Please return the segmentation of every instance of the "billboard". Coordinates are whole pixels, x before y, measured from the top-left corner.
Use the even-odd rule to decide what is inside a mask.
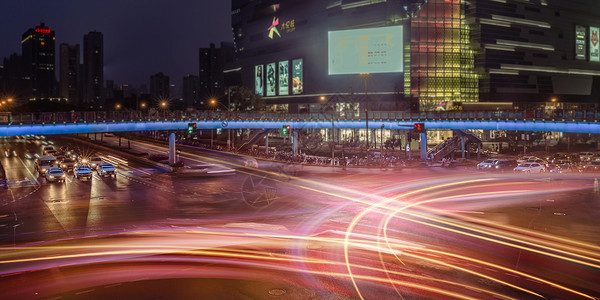
[[[352,30],[332,31],[328,32],[328,66],[330,75],[341,74],[380,73],[403,72],[403,26],[390,26],[386,27],[359,29]]]
[[[590,27],[590,39],[589,43],[590,53],[590,61],[595,62],[600,62],[600,52],[599,37],[599,33],[600,29],[597,27]]]
[[[275,96],[276,94],[276,64],[274,63],[270,63],[266,65],[266,96]]]
[[[289,62],[287,61],[280,61],[278,64],[278,73],[279,95],[289,95]]]
[[[263,69],[263,65],[256,65],[255,68],[255,94],[262,96],[264,95],[263,91],[264,91],[264,81]]]
[[[303,92],[303,59],[296,59],[292,61],[292,93],[295,95],[304,93]]]
[[[575,59],[580,60],[585,60],[587,59],[586,38],[587,34],[586,33],[586,27],[580,25],[576,25],[575,28]]]

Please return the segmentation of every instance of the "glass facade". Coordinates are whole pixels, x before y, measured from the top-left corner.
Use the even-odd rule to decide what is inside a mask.
[[[478,101],[478,77],[474,69],[474,52],[469,43],[470,30],[465,18],[463,5],[460,0],[429,0],[411,20],[410,39],[410,73],[405,76],[405,80],[409,80],[404,87],[410,86],[410,95],[419,102],[420,110],[432,110],[435,106],[447,101],[473,102]]]

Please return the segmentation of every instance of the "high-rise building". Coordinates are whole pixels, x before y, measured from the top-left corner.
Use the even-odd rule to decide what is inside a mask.
[[[92,31],[84,36],[83,56],[84,82],[84,87],[83,91],[84,97],[84,102],[90,105],[102,106],[104,102],[103,96],[104,90],[103,86],[104,82],[104,76],[103,69],[104,65],[103,60],[104,55],[103,42],[103,36],[101,32]]]
[[[64,99],[68,99],[69,102],[79,104],[80,102],[80,76],[79,72],[80,62],[80,48],[79,44],[73,45],[69,45],[65,43],[61,43],[59,48],[60,56],[60,76],[59,89],[60,97]]]
[[[31,81],[28,73],[26,73],[22,56],[15,53],[6,58],[4,58],[2,68],[0,71],[0,97],[7,98],[13,98],[15,105],[23,104],[29,101],[31,93]]]
[[[22,36],[22,56],[25,70],[24,72],[30,81],[31,87],[28,99],[32,101],[46,99],[55,99],[57,95],[56,90],[55,59],[55,32],[47,27],[44,23],[40,23],[37,27],[28,29]]]
[[[226,62],[231,61],[233,54],[233,44],[222,42],[220,48],[216,48],[214,43],[211,43],[209,48],[199,48],[199,86],[200,90],[199,93],[201,98],[206,99],[213,97],[218,97],[223,95],[225,90],[224,81],[224,74],[223,74]]]
[[[161,72],[155,74],[150,77],[150,91],[151,97],[155,100],[170,99],[170,86],[169,77]]]
[[[204,102],[200,99],[199,92],[199,80],[198,76],[192,75],[188,75],[183,78],[183,100],[187,108],[199,108]]]

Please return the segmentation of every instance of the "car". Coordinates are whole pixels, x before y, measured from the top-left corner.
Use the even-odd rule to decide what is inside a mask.
[[[585,163],[581,169],[581,172],[596,172],[600,171],[600,162],[594,161],[589,161]]]
[[[17,152],[14,149],[8,148],[4,151],[6,157],[8,158],[11,157],[15,157],[17,156]]]
[[[545,166],[541,164],[534,162],[527,162],[520,164],[512,170],[516,173],[540,173],[545,172]]]
[[[493,164],[498,160],[496,159],[487,159],[482,162],[478,164],[477,165],[477,169],[487,169],[491,168]]]
[[[55,167],[56,167],[56,160],[54,156],[43,156],[36,160],[35,164],[35,168],[36,172],[38,172],[39,176],[43,176],[48,172],[50,168]]]
[[[60,167],[65,171],[73,171],[74,168],[76,164],[75,160],[71,158],[64,158],[60,163]]]
[[[116,169],[112,164],[108,163],[102,163],[97,166],[96,170],[99,176],[103,177],[110,176],[116,177],[117,173],[116,174]]]
[[[552,166],[549,170],[550,173],[560,173],[558,174],[567,173],[571,173],[577,171],[571,164],[567,163],[562,163],[564,164],[556,164]]]
[[[580,152],[579,155],[580,161],[587,161],[591,159],[594,155],[594,153],[592,152]]]
[[[74,170],[74,174],[75,178],[80,179],[84,178],[91,179],[93,174],[93,171],[86,165],[78,165]]]
[[[92,170],[96,170],[99,164],[100,165],[102,163],[102,159],[99,157],[90,157],[88,161],[88,163],[90,167]]]
[[[49,169],[49,170],[45,175],[47,182],[65,182],[66,176],[62,169],[57,167],[53,167]]]
[[[43,151],[43,154],[46,155],[47,155],[49,151],[56,151],[53,146],[45,146],[42,151]]]
[[[520,165],[521,164],[529,160],[532,160],[539,159],[538,157],[534,156],[524,156],[522,157],[517,159],[517,161]]]
[[[40,157],[40,155],[35,151],[29,151],[25,153],[25,158],[28,159],[39,159]]]
[[[497,160],[490,168],[491,171],[495,171],[504,172],[508,170],[514,170],[514,168],[518,166],[518,164],[516,160],[512,160],[506,159],[504,160]]]

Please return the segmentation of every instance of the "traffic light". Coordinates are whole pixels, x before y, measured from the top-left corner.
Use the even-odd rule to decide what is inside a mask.
[[[197,126],[197,124],[195,123],[188,123],[187,134],[193,134]]]
[[[418,133],[424,133],[426,132],[425,125],[424,123],[414,123],[413,126],[413,130]]]
[[[291,129],[290,125],[283,125],[281,131],[282,134],[285,135],[289,134],[290,132],[290,127]]]

